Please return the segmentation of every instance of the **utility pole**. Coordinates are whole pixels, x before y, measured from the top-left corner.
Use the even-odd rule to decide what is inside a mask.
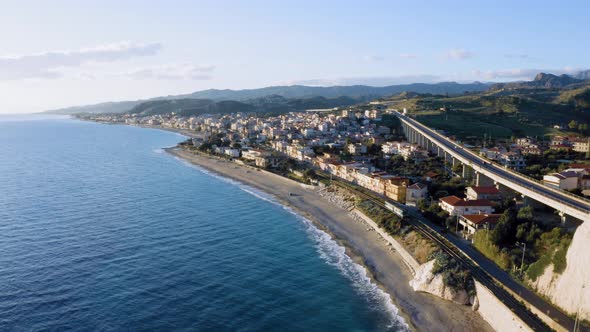
[[[582,298],[583,290],[585,286],[583,283],[582,288],[582,289],[580,293],[578,304],[578,308],[576,313],[575,322],[573,330],[573,332],[577,332],[577,331],[579,328],[579,315],[580,311],[581,303],[580,304]]]
[[[523,250],[521,262],[521,266],[520,269],[522,273],[523,268],[524,260],[526,249],[526,243],[516,242],[516,244],[519,248],[520,247],[522,246]]]

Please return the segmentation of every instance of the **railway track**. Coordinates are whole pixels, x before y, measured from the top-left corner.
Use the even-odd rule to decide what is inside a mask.
[[[414,228],[418,232],[435,243],[447,254],[456,260],[465,268],[469,270],[474,278],[487,288],[513,312],[531,328],[535,331],[550,331],[551,329],[537,316],[531,312],[520,302],[515,298],[506,290],[491,276],[436,231],[420,221],[411,219],[410,223]],[[390,210],[385,204],[384,199],[366,193],[352,185],[339,181],[332,181],[332,184],[345,189],[350,190],[362,198],[369,200],[373,203],[381,207]]]

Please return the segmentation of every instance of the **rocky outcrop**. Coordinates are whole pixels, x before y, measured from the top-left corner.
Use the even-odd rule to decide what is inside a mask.
[[[455,290],[445,285],[442,274],[433,274],[432,271],[435,261],[436,260],[432,260],[424,264],[423,264],[417,269],[413,279],[410,282],[410,286],[416,291],[424,292],[432,294],[447,300],[449,300],[462,305],[470,304],[470,300],[469,296],[465,290]]]
[[[590,221],[585,221],[576,231],[566,256],[567,267],[562,274],[555,274],[553,271],[553,265],[549,265],[544,272],[535,282],[531,283],[540,293],[546,295],[553,303],[574,316],[579,309],[581,318],[590,320],[590,254]]]

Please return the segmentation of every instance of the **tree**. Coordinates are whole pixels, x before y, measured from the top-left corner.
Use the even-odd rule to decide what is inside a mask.
[[[491,239],[494,244],[499,245],[511,242],[516,233],[516,214],[514,209],[508,209],[503,213],[495,227],[491,233]]]
[[[582,132],[586,132],[586,131],[588,128],[588,124],[584,123],[580,123],[578,126],[578,131]]]
[[[576,129],[578,128],[578,124],[575,120],[571,120],[569,124],[568,125],[569,128],[572,129]]]
[[[534,217],[533,212],[534,214],[534,209],[530,206],[525,206],[518,211],[517,215],[517,219],[518,219],[521,221],[532,221]]]

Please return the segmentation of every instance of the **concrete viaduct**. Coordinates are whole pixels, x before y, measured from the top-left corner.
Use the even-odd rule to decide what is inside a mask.
[[[417,121],[399,112],[393,112],[399,118],[404,132],[409,142],[418,144],[424,148],[442,157],[446,160],[450,159],[454,167],[456,162],[460,162],[463,166],[463,177],[467,177],[471,172],[475,173],[476,185],[483,185],[486,181],[491,185],[502,185],[521,194],[527,199],[531,199],[556,209],[564,222],[567,215],[583,221],[590,221],[590,201],[562,190],[545,185],[541,182],[499,165],[492,163],[424,125]]]

